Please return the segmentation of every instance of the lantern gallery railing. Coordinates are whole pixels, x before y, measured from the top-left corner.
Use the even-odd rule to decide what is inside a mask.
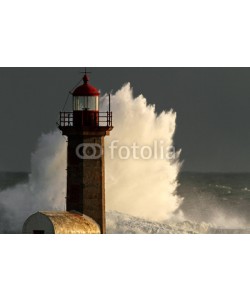
[[[57,125],[64,127],[73,126],[73,112],[60,112],[60,124]]]
[[[57,124],[61,127],[67,127],[80,126],[103,127],[112,127],[112,112],[106,112],[86,111],[77,111],[73,112],[60,112],[60,124]]]

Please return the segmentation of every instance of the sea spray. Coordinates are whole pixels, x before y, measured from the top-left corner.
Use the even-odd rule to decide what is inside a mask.
[[[44,134],[39,138],[36,151],[31,156],[31,172],[27,183],[19,184],[14,187],[4,190],[0,192],[0,204],[1,232],[20,232],[24,221],[31,214],[39,210],[58,210],[65,209],[66,181],[66,141],[61,135],[57,130],[50,133]]]
[[[163,112],[159,115],[155,112],[155,105],[148,105],[146,99],[141,95],[134,99],[130,85],[126,84],[123,88],[116,93],[111,99],[112,103],[113,119],[114,128],[110,136],[105,139],[106,190],[106,205],[108,210],[115,210],[135,216],[158,221],[163,221],[170,217],[178,208],[182,200],[176,193],[176,189],[178,185],[177,178],[180,168],[179,157],[179,153],[175,153],[175,159],[171,159],[163,158],[160,152],[169,150],[173,143],[173,136],[175,131],[176,121],[176,115],[173,111]],[[108,104],[108,96],[102,98],[101,110],[106,111]],[[152,147],[152,153],[151,158],[147,153],[142,156],[141,150],[145,147]],[[131,148],[133,144],[138,146],[137,156],[133,155]],[[157,153],[153,153],[155,142],[160,146]],[[116,141],[115,145],[117,148],[112,152],[111,146],[113,141]],[[127,152],[122,154],[121,147]]]
[[[175,130],[176,114],[172,111],[162,113],[157,116],[154,105],[148,105],[146,100],[142,95],[134,99],[131,87],[128,83],[112,96],[113,124],[114,128],[110,136],[105,138],[106,197],[106,204],[107,210],[115,210],[135,216],[158,221],[164,221],[171,216],[178,208],[182,200],[176,193],[178,172],[180,168],[179,153],[175,153],[175,158],[167,159],[161,157],[159,151],[171,148]],[[0,192],[1,231],[20,232],[24,221],[31,214],[39,210],[65,210],[66,184],[66,140],[59,131],[59,130],[40,136],[36,150],[31,156],[31,171],[28,182]],[[139,147],[151,147],[155,142],[160,143],[162,148],[150,158],[145,159],[145,152],[143,158],[135,159],[132,155],[125,159],[119,157],[111,157],[111,141],[118,141],[119,145],[128,147],[135,143]],[[100,111],[107,111],[108,99],[106,94],[101,100],[101,106]]]

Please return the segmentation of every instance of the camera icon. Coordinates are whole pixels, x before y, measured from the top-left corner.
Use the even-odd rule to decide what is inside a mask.
[[[102,154],[102,149],[101,145],[93,143],[81,143],[83,144],[79,144],[76,148],[76,155],[79,159],[86,160],[92,160],[101,158]]]

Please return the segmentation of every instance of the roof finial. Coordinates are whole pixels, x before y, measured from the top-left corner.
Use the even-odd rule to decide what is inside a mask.
[[[84,84],[87,84],[89,80],[89,78],[87,74],[90,74],[92,72],[87,72],[87,68],[85,66],[85,71],[80,73],[84,73],[84,77],[83,78]]]

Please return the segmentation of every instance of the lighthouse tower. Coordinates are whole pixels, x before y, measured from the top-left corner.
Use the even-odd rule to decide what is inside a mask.
[[[99,112],[99,99],[100,93],[96,88],[89,84],[89,79],[85,71],[83,79],[83,83],[74,90],[72,94],[72,102],[73,112],[61,112],[59,128],[68,139],[67,160],[67,185],[66,210],[69,212],[75,211],[88,216],[98,223],[102,234],[106,232],[105,211],[105,178],[104,155],[104,137],[109,134],[112,129],[112,113],[110,110],[110,98],[109,101],[109,110],[106,112]]]
[[[83,84],[77,87],[72,94],[72,104],[73,110],[70,112],[60,112],[60,121],[59,128],[68,139],[67,160],[67,184],[66,211],[39,211],[30,216],[24,223],[22,232],[27,234],[34,233],[55,234],[88,233],[93,234],[106,232],[105,211],[105,178],[104,155],[104,137],[109,134],[113,128],[112,123],[112,113],[110,110],[110,96],[109,99],[109,110],[105,112],[99,112],[99,91],[90,85],[86,71],[83,80]]]

